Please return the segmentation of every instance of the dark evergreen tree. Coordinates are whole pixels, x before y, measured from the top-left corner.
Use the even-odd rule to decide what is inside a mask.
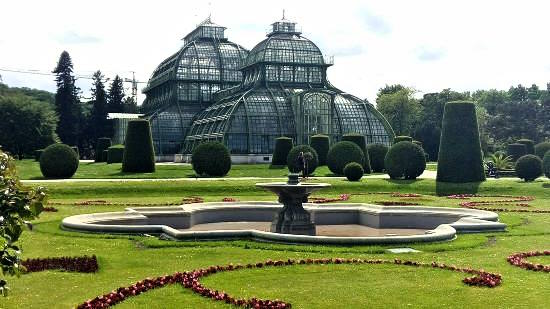
[[[124,98],[123,103],[124,108],[123,108],[125,113],[138,113],[138,108],[137,103],[132,96],[128,96]]]
[[[111,84],[108,94],[108,113],[124,113],[124,95],[123,82],[121,78],[117,74]]]
[[[93,78],[93,88],[91,89],[92,95],[92,108],[89,125],[91,137],[91,141],[96,141],[98,138],[107,136],[109,132],[108,128],[107,111],[107,98],[103,81],[104,76],[102,74],[99,70],[94,73]]]
[[[62,51],[59,61],[53,72],[57,75],[56,79],[57,87],[57,91],[55,95],[55,101],[56,111],[59,116],[59,121],[57,129],[58,135],[62,142],[71,145],[77,145],[80,130],[79,123],[81,118],[80,115],[80,104],[78,96],[79,90],[75,85],[75,79],[73,75],[73,64],[70,56],[67,51]]]

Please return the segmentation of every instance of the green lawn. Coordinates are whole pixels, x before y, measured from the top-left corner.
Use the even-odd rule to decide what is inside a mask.
[[[444,270],[387,265],[317,265],[245,270],[216,274],[202,280],[206,286],[227,292],[239,297],[275,298],[291,302],[295,308],[464,308],[535,308],[550,303],[550,296],[546,287],[550,286],[550,274],[528,271],[508,265],[506,256],[519,251],[550,249],[550,214],[500,213],[501,221],[508,224],[508,231],[503,233],[461,234],[455,241],[436,243],[406,245],[423,252],[411,254],[388,254],[383,251],[391,246],[355,246],[288,245],[257,242],[251,240],[184,242],[163,241],[152,237],[77,233],[62,230],[58,227],[63,217],[76,214],[122,210],[127,202],[158,203],[177,201],[187,196],[202,196],[208,201],[218,201],[225,197],[233,197],[243,200],[275,200],[273,194],[254,188],[255,181],[221,179],[214,181],[190,182],[186,181],[106,183],[63,183],[47,184],[51,202],[65,203],[88,200],[103,200],[121,203],[117,206],[94,205],[90,206],[56,205],[57,213],[43,213],[32,231],[26,231],[21,240],[24,257],[71,256],[96,254],[101,268],[97,274],[86,274],[51,271],[23,275],[19,278],[8,278],[11,287],[10,296],[0,299],[0,308],[70,308],[88,299],[146,278],[218,264],[259,262],[269,259],[320,257],[352,257],[392,259],[396,257],[428,262],[436,261],[463,267],[469,266],[503,274],[502,285],[492,289],[467,286],[461,282],[465,275]],[[331,178],[332,187],[315,195],[320,196],[336,196],[341,193],[351,193],[350,202],[373,202],[381,200],[416,200],[425,205],[456,207],[460,201],[436,196],[437,192],[461,189],[485,195],[506,194],[536,196],[530,209],[550,209],[550,182],[546,179],[528,183],[511,180],[488,181],[481,184],[437,187],[433,180],[397,181],[370,179],[357,183]],[[202,298],[177,284],[145,293],[121,303],[117,308],[229,308],[225,304]],[[421,198],[394,198],[382,192],[420,192]],[[532,260],[550,263],[550,258],[542,257]]]

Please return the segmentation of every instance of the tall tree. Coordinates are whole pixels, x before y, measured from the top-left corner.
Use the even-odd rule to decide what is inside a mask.
[[[124,105],[124,112],[127,113],[138,113],[138,107],[136,102],[132,96],[126,96],[123,103]]]
[[[386,118],[394,130],[396,135],[412,135],[420,107],[417,100],[413,96],[413,91],[407,88],[403,88],[394,92],[378,92],[380,94],[376,100],[377,104],[377,108]]]
[[[61,53],[57,66],[52,73],[56,73],[57,91],[55,95],[55,103],[56,111],[59,117],[59,121],[57,129],[58,135],[62,142],[71,145],[77,145],[78,143],[80,114],[79,97],[78,98],[79,89],[75,85],[75,79],[73,75],[73,64],[70,55],[66,50]]]
[[[93,86],[91,90],[92,94],[92,109],[89,124],[89,131],[91,136],[92,142],[96,141],[100,137],[105,137],[109,131],[108,127],[107,112],[107,96],[103,82],[104,75],[98,69],[93,75]]]
[[[124,113],[124,92],[122,79],[117,75],[116,75],[111,84],[108,94],[108,112],[113,113]]]

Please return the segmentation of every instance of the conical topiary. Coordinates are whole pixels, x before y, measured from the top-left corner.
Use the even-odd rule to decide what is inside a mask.
[[[272,158],[272,160],[271,164],[275,166],[279,166],[278,165],[282,166],[286,165],[287,161],[287,157],[290,150],[292,149],[293,145],[293,141],[291,138],[287,137],[279,137],[275,139],[275,146]]]
[[[150,126],[149,121],[142,119],[134,120],[129,121],[126,134],[124,151],[123,155],[122,172],[142,172],[149,173],[155,171],[155,158]]]
[[[329,136],[320,134],[316,135],[313,135],[310,140],[310,146],[317,152],[319,161],[319,166],[327,165],[326,164],[326,160],[328,152],[330,148],[330,141]]]
[[[362,164],[364,171],[365,174],[370,174],[371,172],[371,166],[370,161],[369,154],[367,150],[365,136],[358,134],[350,133],[352,134],[344,134],[342,138],[342,141],[349,141],[354,143],[359,146],[363,152],[364,158],[364,160]]]
[[[437,181],[457,183],[485,181],[485,177],[482,156],[475,106],[472,102],[462,101],[448,102],[444,108],[444,114],[442,124],[442,131],[440,143],[437,172]]]

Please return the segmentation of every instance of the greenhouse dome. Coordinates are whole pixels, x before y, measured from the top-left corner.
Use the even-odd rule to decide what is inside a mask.
[[[186,137],[182,153],[189,154],[198,143],[215,140],[223,142],[231,151],[234,162],[256,162],[269,161],[275,144],[275,138],[283,136],[291,137],[295,144],[308,144],[312,135],[323,134],[330,136],[332,143],[340,140],[343,134],[356,133],[366,136],[366,143],[379,143],[390,145],[394,134],[386,119],[368,102],[346,93],[333,86],[327,79],[327,68],[333,64],[333,59],[325,57],[317,46],[298,32],[294,23],[284,19],[272,24],[272,30],[265,39],[252,49],[240,69],[242,73],[242,83],[237,86],[222,90],[215,94],[216,103],[206,108],[196,116]]]
[[[243,47],[228,40],[225,36],[225,28],[214,23],[208,18],[197,26],[193,31],[183,38],[184,43],[182,48],[176,53],[164,60],[154,71],[145,89],[146,98],[142,106],[142,111],[150,122],[156,155],[160,159],[173,160],[173,155],[181,150],[183,142],[192,122],[194,116],[208,107],[213,103],[213,93],[226,88],[238,85],[242,79],[240,68],[248,53]]]

